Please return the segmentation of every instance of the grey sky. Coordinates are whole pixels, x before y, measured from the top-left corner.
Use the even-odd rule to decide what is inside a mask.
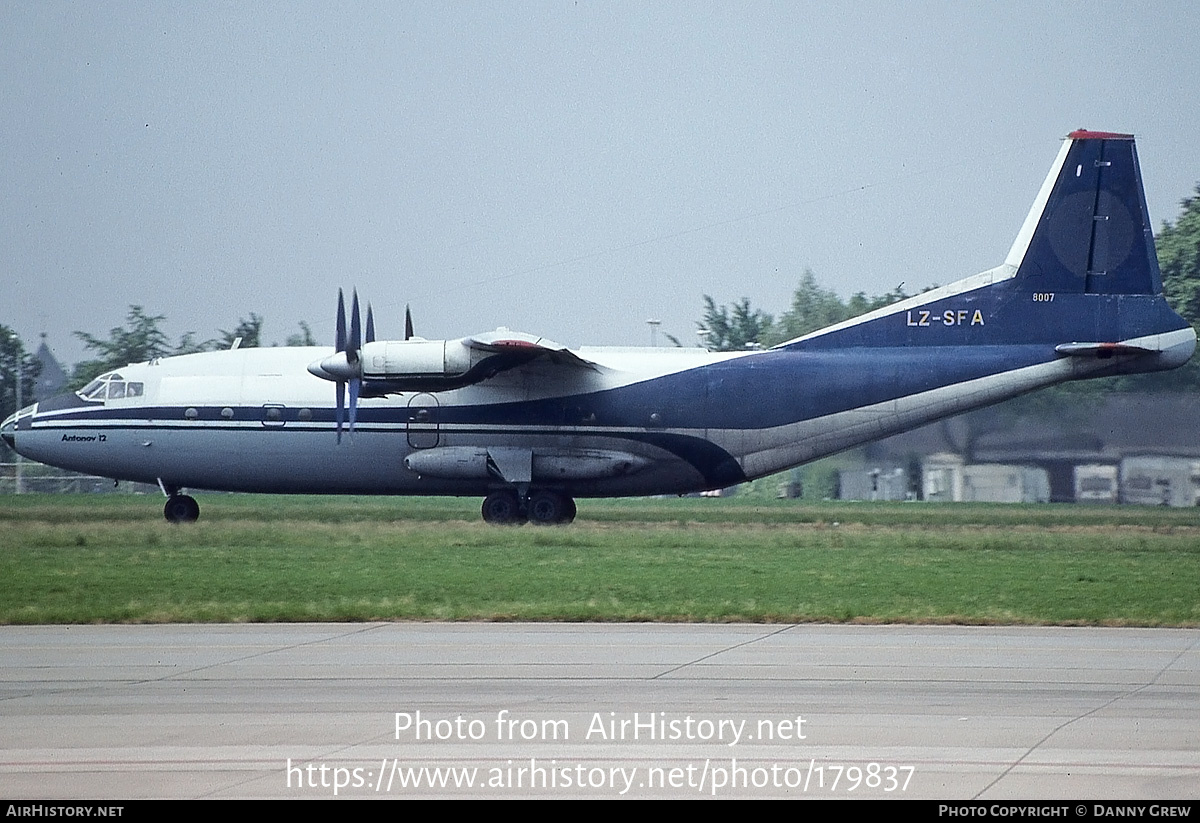
[[[5,287],[0,318],[33,346],[41,330],[68,363],[85,355],[72,330],[105,334],[134,302],[168,318],[168,333],[214,336],[253,311],[266,317],[265,339],[280,342],[305,318],[323,340],[331,340],[336,289],[355,285],[376,307],[381,337],[401,334],[404,304],[411,301],[419,335],[451,338],[504,325],[572,344],[646,344],[648,317],[691,345],[704,293],[781,312],[805,266],[843,295],[947,282],[1000,263],[1065,134],[1079,127],[1137,133],[1152,217],[1172,220],[1200,177],[1200,3],[1139,3],[629,3],[581,1],[533,3],[4,3],[0,8],[0,256]]]

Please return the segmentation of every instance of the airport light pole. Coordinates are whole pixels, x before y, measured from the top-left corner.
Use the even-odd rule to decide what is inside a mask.
[[[647,319],[646,322],[650,327],[651,337],[651,347],[657,347],[657,330],[662,321],[658,319]]]
[[[16,359],[16,410],[19,411],[23,406],[22,384],[23,380],[23,346]],[[14,448],[15,459],[14,472],[14,492],[19,495],[23,493],[23,459],[20,453]]]

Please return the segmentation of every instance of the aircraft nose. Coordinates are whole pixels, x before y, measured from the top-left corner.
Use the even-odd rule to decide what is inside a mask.
[[[9,447],[15,450],[15,437],[17,414],[15,413],[6,418],[0,428],[0,435]]]
[[[19,410],[5,419],[0,426],[0,436],[9,447],[16,450],[15,441],[19,421],[25,418],[33,416],[36,412],[38,404],[34,404]]]

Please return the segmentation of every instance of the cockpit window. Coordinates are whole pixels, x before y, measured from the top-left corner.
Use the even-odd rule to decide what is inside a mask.
[[[82,397],[86,399],[97,400],[103,400],[107,393],[107,380],[103,378],[97,378],[89,383],[77,393]]]
[[[97,377],[78,392],[79,396],[87,400],[100,401],[139,397],[144,394],[144,383],[131,381],[127,382],[123,379],[122,375],[116,372],[112,372]]]

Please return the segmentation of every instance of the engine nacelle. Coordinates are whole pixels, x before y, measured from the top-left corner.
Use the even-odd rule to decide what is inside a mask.
[[[457,340],[441,341],[412,338],[407,340],[371,341],[356,349],[352,345],[308,366],[308,371],[319,378],[340,383],[361,380],[361,397],[376,397],[395,392],[452,390],[486,379],[543,355],[574,368],[597,371],[596,365],[581,359],[559,344],[535,336],[500,328],[495,331]]]
[[[362,376],[364,380],[378,380],[387,381],[426,377],[445,378],[461,377],[469,372],[483,353],[474,351],[460,340],[442,341],[412,339],[403,341],[382,341],[366,343],[362,348]]]

